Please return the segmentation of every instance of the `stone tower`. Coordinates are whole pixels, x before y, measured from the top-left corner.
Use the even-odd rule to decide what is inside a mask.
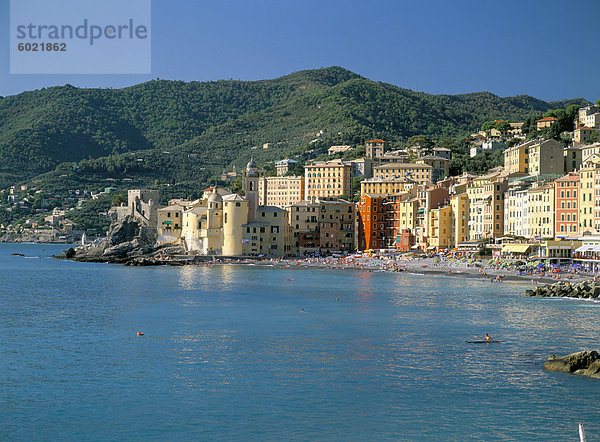
[[[243,180],[245,195],[248,202],[248,221],[254,221],[259,200],[258,188],[259,186],[259,181],[262,171],[257,166],[252,158],[247,164]]]
[[[223,220],[223,256],[242,256],[243,225],[248,222],[248,201],[238,195],[228,195],[224,197]]]

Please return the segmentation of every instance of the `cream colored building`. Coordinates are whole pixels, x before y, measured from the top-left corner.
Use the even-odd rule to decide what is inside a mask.
[[[585,145],[580,146],[581,152],[581,159],[582,163],[586,162],[588,159],[595,155],[596,155],[600,156],[600,142],[596,143]]]
[[[507,183],[506,176],[497,171],[495,171],[474,179],[467,187],[469,211],[469,241],[495,238],[501,236],[504,232],[504,193],[507,188]]]
[[[417,184],[415,181],[405,178],[373,178],[369,179],[366,179],[361,182],[361,196],[365,194],[378,195],[396,195],[408,192],[416,188]]]
[[[531,188],[527,192],[527,198],[528,236],[533,239],[544,238],[554,238],[554,221],[555,217],[554,213],[555,191],[554,183],[550,183]]]
[[[353,167],[352,163],[339,160],[327,161],[316,162],[305,166],[305,190],[304,194],[306,199],[311,200],[324,197],[335,197],[345,195],[352,196],[353,178]]]
[[[451,213],[452,217],[451,222],[451,227],[453,230],[452,238],[453,242],[452,247],[455,247],[459,244],[468,240],[468,219],[469,215],[468,204],[468,196],[466,192],[461,193],[450,196]]]
[[[300,201],[304,200],[305,184],[305,178],[302,176],[277,176],[273,177],[261,177],[258,182],[259,201],[259,205],[277,206],[283,208]]]
[[[332,155],[341,154],[354,149],[352,146],[348,145],[337,145],[335,146],[331,146],[328,150],[328,155]]]
[[[579,109],[578,116],[578,123],[579,127],[583,127],[596,128],[600,125],[600,108],[597,106],[588,106]]]
[[[597,233],[595,228],[596,208],[599,201],[600,203],[600,195],[596,195],[596,191],[597,187],[596,182],[597,176],[599,175],[598,170],[594,165],[591,164],[579,170],[579,184],[578,203],[579,215],[578,213],[579,230],[582,235],[589,235]]]
[[[420,184],[430,183],[432,180],[432,166],[428,164],[400,163],[387,163],[374,167],[374,178],[404,178],[413,180]]]
[[[396,204],[395,202],[398,221],[398,225],[399,229],[410,229],[413,234],[415,234],[418,223],[418,213],[420,205],[419,202],[419,198],[408,194],[403,196]]]

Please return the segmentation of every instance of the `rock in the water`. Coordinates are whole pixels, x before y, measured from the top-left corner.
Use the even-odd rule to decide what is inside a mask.
[[[600,355],[595,351],[584,351],[575,353],[562,357],[557,357],[553,354],[544,364],[544,369],[551,371],[557,371],[581,374],[586,374],[585,371],[596,361],[600,361]]]
[[[597,361],[592,362],[589,366],[582,374],[590,377],[600,379],[600,360],[595,360]]]

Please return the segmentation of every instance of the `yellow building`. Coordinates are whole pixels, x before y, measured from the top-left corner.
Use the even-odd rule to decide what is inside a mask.
[[[452,207],[449,205],[430,210],[428,214],[427,229],[427,236],[429,245],[428,249],[433,249],[437,251],[451,247],[453,241],[451,237],[453,232],[452,223]]]
[[[273,177],[261,177],[258,182],[259,190],[259,205],[266,205],[284,208],[297,202],[304,200],[305,184],[305,178],[302,176],[277,176]]]
[[[271,206],[258,207],[255,217],[255,220],[243,225],[243,236],[242,243],[243,255],[250,256],[281,257],[288,255],[290,251],[290,232],[287,212],[283,209]]]
[[[555,187],[553,183],[537,186],[527,190],[527,215],[528,233],[531,238],[554,238],[554,203]]]
[[[323,197],[333,197],[345,195],[352,196],[353,174],[353,167],[352,163],[343,161],[339,160],[315,162],[309,165],[305,166],[305,190],[304,194],[306,199],[311,200]]]
[[[157,215],[158,241],[165,243],[170,243],[179,244],[182,230],[183,207],[177,204],[175,205],[170,205],[157,210]]]
[[[361,182],[361,196],[366,194],[377,195],[396,195],[408,192],[416,188],[417,183],[413,180],[405,178],[369,178],[371,179],[366,179]]]
[[[397,226],[400,230],[409,228],[414,235],[418,222],[419,198],[408,194],[402,196],[395,204],[395,210],[397,213],[397,220],[398,224]]]
[[[452,211],[452,215],[451,226],[453,230],[453,247],[468,240],[468,194],[465,192],[450,196],[450,203]]]
[[[374,178],[404,178],[413,180],[420,184],[425,184],[432,181],[432,166],[428,164],[398,163],[387,163],[374,167]]]
[[[529,173],[529,147],[534,144],[533,140],[521,144],[513,146],[504,150],[504,169],[507,174],[520,173]]]
[[[548,117],[537,120],[536,119],[537,129],[538,131],[545,128],[551,127],[553,124],[557,122],[557,118],[555,117]]]

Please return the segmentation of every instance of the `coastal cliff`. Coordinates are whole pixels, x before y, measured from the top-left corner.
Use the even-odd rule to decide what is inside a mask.
[[[120,217],[113,215],[112,221],[107,237],[93,243],[79,246],[74,248],[70,248],[63,253],[56,258],[71,259],[76,261],[99,262],[126,263],[138,258],[144,257],[154,253],[157,249],[154,245],[156,238],[156,231],[150,228],[137,218],[131,215]]]

